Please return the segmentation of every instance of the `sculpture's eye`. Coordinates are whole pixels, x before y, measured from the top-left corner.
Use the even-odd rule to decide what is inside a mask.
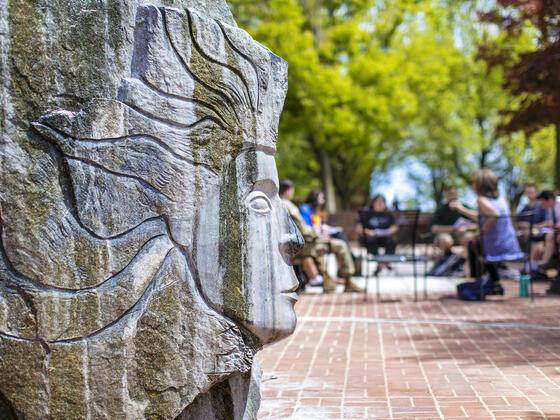
[[[254,191],[249,194],[246,200],[246,206],[253,211],[262,214],[268,214],[272,210],[272,206],[270,201],[268,197],[264,193],[260,191]]]

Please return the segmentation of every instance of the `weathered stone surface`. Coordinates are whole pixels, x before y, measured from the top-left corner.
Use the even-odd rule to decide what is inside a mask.
[[[295,326],[294,302],[297,283],[288,261],[303,243],[278,197],[278,177],[274,160],[278,121],[286,91],[287,64],[236,27],[225,2],[196,0],[144,1],[72,0],[9,1],[0,4],[0,80],[1,84],[0,147],[0,417],[33,419],[46,418],[132,419],[255,418],[259,402],[259,369],[252,358],[260,346],[289,335]]]
[[[240,375],[235,376],[228,380],[220,383],[207,392],[198,396],[175,420],[218,419],[228,420],[233,419],[255,420],[260,403],[260,385],[262,372],[256,360],[250,372]]]

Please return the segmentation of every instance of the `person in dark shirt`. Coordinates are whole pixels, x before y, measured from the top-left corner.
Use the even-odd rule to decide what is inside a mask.
[[[533,218],[532,222],[533,226],[533,230],[530,260],[530,268],[532,272],[538,272],[538,262],[543,256],[545,247],[544,244],[546,233],[549,231],[552,224],[552,217],[551,210],[542,207],[538,200],[539,192],[535,184],[530,183],[525,186],[524,190],[524,194],[529,201],[521,210],[516,219],[516,226],[521,229],[524,234],[524,241],[529,239],[530,216],[525,214],[531,212]]]
[[[457,211],[449,207],[449,203],[458,199],[458,193],[456,187],[451,186],[444,189],[444,194],[445,202],[438,207],[432,216],[430,223],[430,232],[435,235],[435,244],[444,255],[451,253],[451,247],[455,244],[465,244],[471,239],[473,231],[477,230],[477,224],[470,220],[464,217]]]
[[[533,225],[536,229],[550,225],[552,218],[551,211],[542,207],[537,198],[539,195],[538,187],[534,184],[530,183],[525,186],[524,190],[524,194],[529,201],[521,210],[516,220],[519,226],[524,224],[528,227],[530,222],[529,217],[531,216],[524,216],[523,213],[533,212]]]
[[[465,245],[473,237],[474,232],[477,228],[477,224],[464,217],[456,210],[450,208],[449,203],[458,199],[458,193],[456,187],[450,186],[444,190],[444,195],[445,201],[439,205],[430,220],[429,228],[431,233],[435,235],[434,244],[441,255],[437,260],[427,275],[441,276],[449,275],[451,271],[458,271],[466,258],[467,256],[466,247],[462,253],[457,255],[452,253],[452,247],[456,244]],[[465,265],[465,272],[469,267]]]
[[[537,198],[541,206],[542,207],[550,210],[552,220],[549,221],[548,230],[545,237],[545,243],[544,252],[542,256],[541,264],[539,264],[539,269],[544,272],[549,269],[553,268],[557,269],[560,265],[559,261],[558,252],[559,247],[558,243],[560,228],[560,204],[557,200],[556,193],[546,190],[541,192]]]
[[[398,230],[395,217],[387,208],[385,198],[381,195],[376,195],[371,200],[369,206],[363,209],[359,213],[359,217],[356,229],[359,236],[361,244],[367,248],[368,253],[375,255],[379,254],[379,248],[385,248],[385,254],[394,254],[395,252],[397,243],[393,236]],[[377,270],[380,271],[383,267],[392,268],[387,264],[379,264]]]

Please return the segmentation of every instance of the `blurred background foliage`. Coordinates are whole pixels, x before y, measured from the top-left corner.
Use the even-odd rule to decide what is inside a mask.
[[[468,186],[471,172],[486,165],[498,173],[512,206],[518,203],[524,183],[533,182],[544,188],[554,188],[556,138],[553,122],[547,121],[526,130],[516,127],[512,130],[502,129],[511,118],[511,111],[522,108],[524,96],[506,84],[512,65],[523,52],[539,50],[542,31],[520,8],[529,1],[459,0],[228,0],[238,24],[255,38],[289,63],[289,88],[280,124],[277,159],[280,176],[290,178],[297,184],[296,197],[302,200],[311,188],[323,188],[327,194],[328,210],[355,208],[364,204],[371,187],[395,167],[409,168],[411,181],[415,186],[417,203],[439,203],[445,185]],[[515,32],[508,29],[500,19],[508,13],[518,18]],[[546,2],[551,0],[528,0],[534,2]]]

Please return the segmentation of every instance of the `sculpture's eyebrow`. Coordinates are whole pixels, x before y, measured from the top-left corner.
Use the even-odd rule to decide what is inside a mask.
[[[249,151],[253,151],[262,152],[268,155],[274,156],[277,150],[273,147],[264,145],[262,145],[257,144],[256,146],[253,142],[245,142],[240,152],[240,154]]]
[[[278,192],[278,186],[276,182],[274,180],[270,179],[261,179],[263,180],[259,180],[254,183],[252,191],[256,190],[264,192],[269,198],[274,197]]]

